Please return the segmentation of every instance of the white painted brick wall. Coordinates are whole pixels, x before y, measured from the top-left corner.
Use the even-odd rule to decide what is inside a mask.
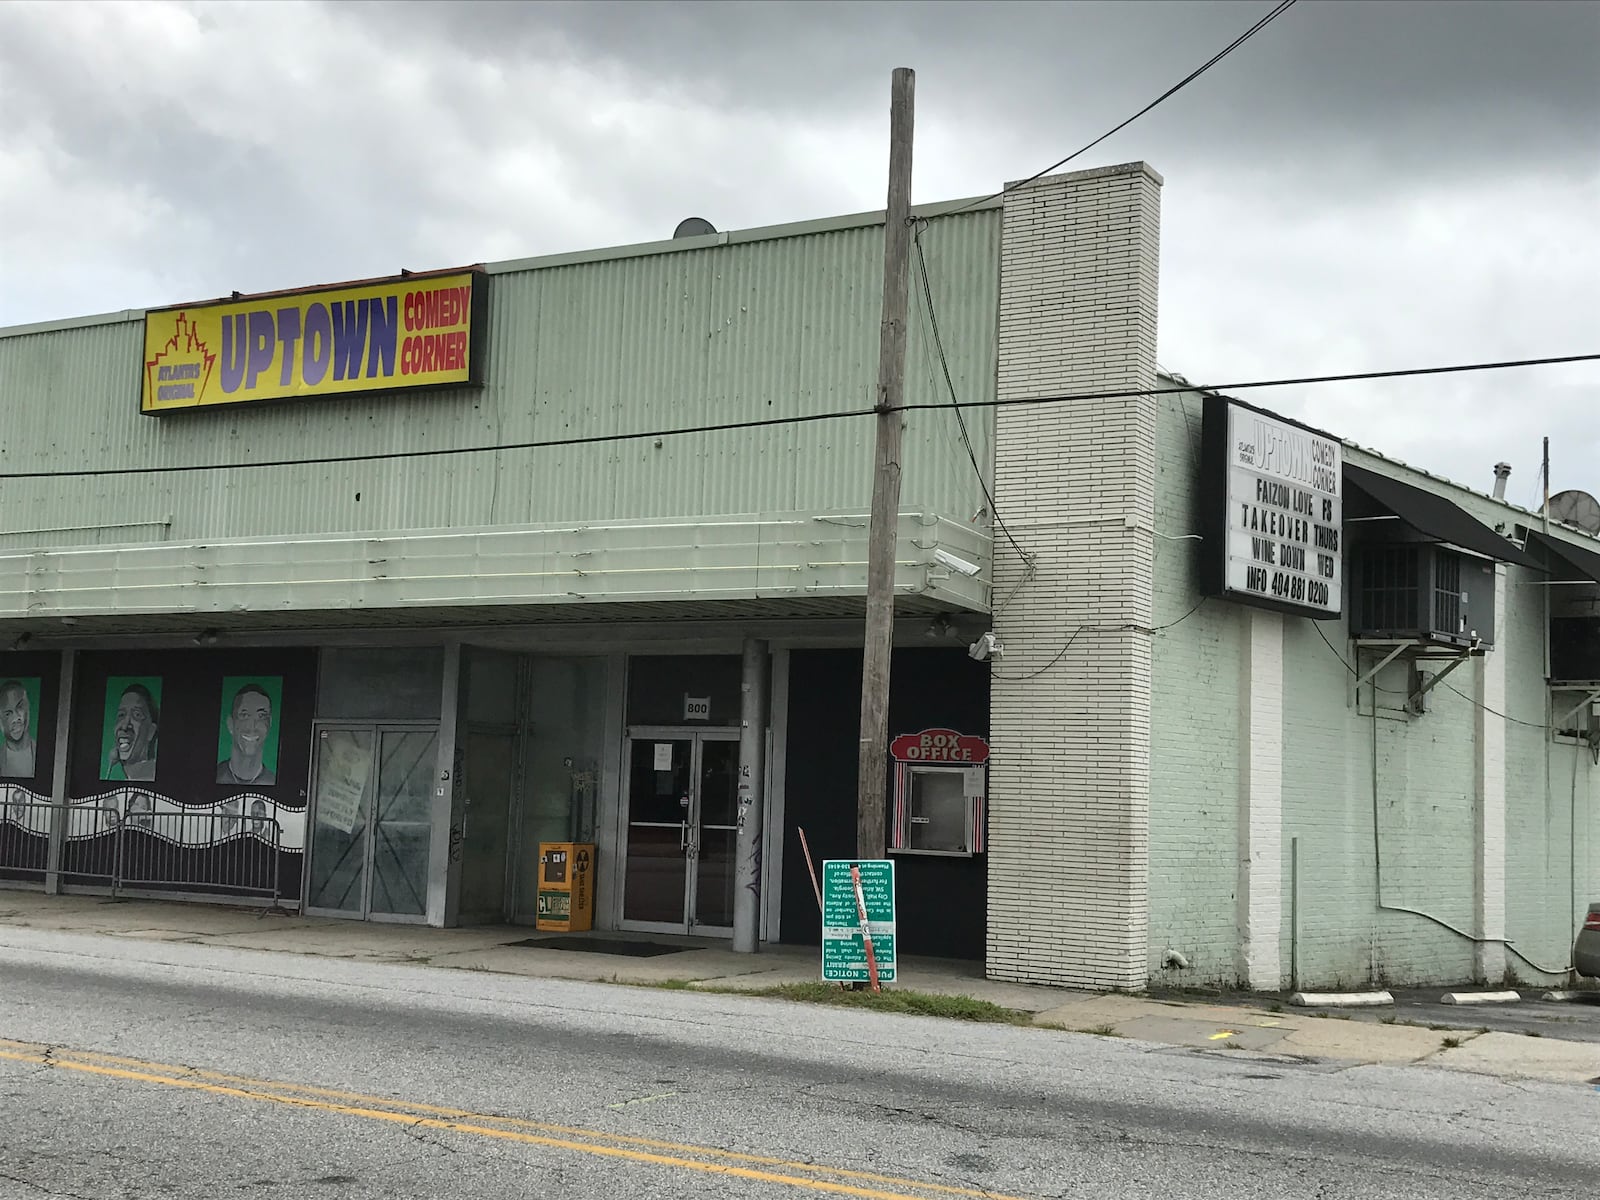
[[[1477,801],[1476,847],[1477,853],[1477,891],[1473,932],[1485,939],[1505,937],[1506,877],[1506,720],[1493,714],[1506,712],[1507,653],[1498,652],[1481,657],[1474,665],[1475,730],[1478,749],[1476,777]],[[1503,977],[1508,963],[1504,945],[1486,940],[1475,948],[1474,978],[1481,982],[1496,982]],[[1495,577],[1496,645],[1504,646],[1506,631],[1507,569],[1501,565]]]
[[[1239,958],[1241,979],[1252,988],[1274,990],[1280,986],[1283,858],[1281,848],[1283,801],[1284,735],[1284,617],[1276,613],[1241,607],[1246,663],[1240,674],[1241,690],[1243,785],[1240,790]]]
[[[1002,540],[997,548],[995,630],[1006,650],[992,677],[988,971],[991,977],[1079,986],[1137,988],[1146,982],[1147,945],[1151,659],[1148,634],[1116,628],[1151,624],[1154,565],[1149,530],[1154,513],[1155,404],[1149,397],[997,410],[995,492],[999,512],[1033,561],[1032,574]],[[1154,386],[1160,178],[1142,163],[1040,179],[1007,194],[1002,239],[998,395],[1003,398]]]
[[[1240,681],[1248,667],[1238,606],[1209,602],[1176,625],[1152,638],[1153,696],[1150,877],[1151,907],[1150,973],[1153,982],[1174,985],[1210,984],[1234,987],[1239,981],[1239,805],[1245,786],[1239,699]],[[1200,527],[1196,496],[1200,449],[1199,405],[1187,413],[1166,395],[1158,409],[1156,530],[1154,624],[1163,625],[1185,616],[1200,599],[1197,569],[1201,543],[1189,537]],[[1167,948],[1180,950],[1191,963],[1187,970],[1163,970],[1162,959]]]
[[[1543,967],[1567,964],[1573,927],[1591,893],[1600,897],[1600,771],[1587,750],[1552,741],[1538,725],[1544,722],[1542,575],[1512,565],[1498,586],[1496,650],[1434,688],[1424,717],[1385,712],[1375,726],[1385,902],[1425,912],[1482,937],[1504,936]],[[1377,909],[1373,790],[1374,723],[1368,707],[1352,704],[1351,675],[1317,632],[1349,654],[1345,623],[1283,619],[1283,680],[1280,974],[1287,980],[1291,953],[1290,846],[1299,841],[1298,961],[1302,986],[1357,986],[1368,982],[1427,983],[1496,977],[1501,957],[1419,915]],[[1155,983],[1250,983],[1239,916],[1249,897],[1236,891],[1248,775],[1241,679],[1249,668],[1239,607],[1214,600],[1181,624],[1153,637],[1149,974]],[[1200,419],[1199,397],[1163,397],[1157,432],[1157,530],[1171,537],[1192,533]],[[1199,543],[1156,541],[1155,624],[1181,616],[1198,597],[1194,570]],[[1518,514],[1482,496],[1414,475],[1417,485],[1437,489],[1488,525],[1518,520]],[[1160,957],[1168,946],[1186,954],[1191,970],[1163,970]],[[1397,664],[1378,677],[1380,686],[1398,693],[1409,680]],[[1550,980],[1513,955],[1505,963],[1524,981]],[[1404,696],[1388,693],[1381,703],[1398,710]]]

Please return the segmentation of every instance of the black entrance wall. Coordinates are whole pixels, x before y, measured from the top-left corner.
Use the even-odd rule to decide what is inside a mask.
[[[281,823],[306,818],[317,651],[306,648],[145,649],[130,641],[126,649],[82,652],[79,656],[71,718],[68,789],[70,800],[117,810],[116,821],[130,826],[123,836],[124,865],[136,860],[138,877],[124,876],[121,886],[180,893],[254,894],[275,883],[277,899],[299,900],[304,850],[279,847],[274,865],[268,841],[250,837],[252,797],[272,800]],[[276,753],[274,779],[246,784],[224,780],[219,760],[222,729],[233,692],[243,682],[260,683],[275,696]],[[117,695],[127,680],[142,681],[157,709],[154,779],[115,779],[105,765]],[[68,882],[100,883],[113,870],[118,840],[99,816],[69,826],[62,868]],[[196,813],[201,844],[179,843],[161,833],[181,826],[171,813]],[[160,800],[174,806],[166,819],[142,822],[133,809],[142,802],[147,813]],[[237,818],[219,814],[219,807],[237,798]]]
[[[862,654],[860,650],[796,650],[791,652],[785,786],[785,817],[781,940],[787,943],[819,945],[820,919],[797,829],[803,827],[819,872],[824,858],[854,858]],[[986,859],[895,854],[899,947],[905,954],[974,959],[983,958],[986,926]],[[987,738],[989,731],[989,669],[959,649],[897,649],[893,654],[889,713],[890,737],[939,726]],[[884,788],[887,807],[892,778],[886,773]]]

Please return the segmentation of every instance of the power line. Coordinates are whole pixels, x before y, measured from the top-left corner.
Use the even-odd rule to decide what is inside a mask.
[[[1178,618],[1157,626],[1143,626],[1131,623],[1118,625],[1096,626],[1084,624],[1077,627],[1060,650],[1043,666],[1026,675],[1018,676],[1001,675],[992,673],[990,678],[1005,682],[1024,682],[1037,678],[1050,670],[1065,657],[1079,635],[1088,632],[1102,633],[1135,632],[1153,635],[1175,627],[1194,615],[1205,604],[1208,597],[1203,596],[1191,608]]]
[[[1491,715],[1515,724],[1542,730],[1546,730],[1550,728],[1549,724],[1530,722],[1512,717],[1476,700],[1462,692],[1450,684],[1441,682],[1441,686],[1476,707]]]
[[[922,292],[924,297],[924,313],[928,319],[941,370],[959,428],[962,441],[994,521],[1012,547],[1027,565],[1032,563],[1033,555],[1022,548],[1005,523],[979,463],[958,398],[942,340],[921,237],[926,222],[914,226],[913,243],[916,252]]]
[[[1273,9],[1197,68],[1131,116],[1084,146],[1023,180],[1008,185],[997,192],[966,203],[958,207],[937,215],[946,216],[956,215],[1027,185],[1079,157],[1126,127],[1196,80],[1293,6],[1296,0],[1281,0]]]
[[[0,480],[72,478],[184,473],[419,459],[446,456],[604,444],[677,436],[807,424],[824,421],[877,416],[878,408],[864,408],[621,433],[591,435],[483,445],[302,458],[158,466],[95,468],[65,471],[0,471]],[[1174,394],[1222,392],[1461,373],[1600,361],[1600,353],[1441,366],[1156,388],[958,401],[938,401],[901,404],[893,412],[942,410],[952,407],[962,410],[1140,398]]]

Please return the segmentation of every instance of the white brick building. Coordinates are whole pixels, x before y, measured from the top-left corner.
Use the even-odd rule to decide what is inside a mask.
[[[1344,619],[1319,621],[1202,595],[1202,398],[1155,368],[1160,176],[1135,164],[1045,179],[1007,195],[1002,239],[999,398],[1166,389],[1166,394],[1001,409],[996,422],[995,499],[1013,540],[997,535],[993,625],[1005,651],[992,676],[993,762],[987,965],[993,976],[1095,987],[1346,985],[1561,975],[1591,887],[1600,880],[1592,802],[1600,724],[1591,725],[1585,662],[1544,663],[1550,613],[1585,619],[1600,601],[1595,539],[1557,522],[1542,547],[1540,517],[1347,444],[1346,461],[1444,502],[1479,531],[1463,560],[1493,570],[1493,649],[1462,661],[1415,706],[1408,696],[1452,661],[1415,656],[1454,652],[1417,641],[1377,669],[1395,645],[1371,646],[1349,572],[1364,550],[1344,554]],[[1373,513],[1366,528],[1411,529],[1398,513]],[[1425,547],[1451,546],[1432,528],[1417,535]],[[1336,432],[1381,442],[1382,430]]]

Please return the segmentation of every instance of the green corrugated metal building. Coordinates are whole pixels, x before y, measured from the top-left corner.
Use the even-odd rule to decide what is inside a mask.
[[[688,935],[815,944],[821,931],[806,861],[854,855],[858,714],[883,244],[881,213],[260,296],[233,296],[0,332],[0,884],[286,906],[328,916],[423,923],[533,923],[560,907],[540,876],[541,844],[587,845],[600,934]],[[1104,988],[1189,983],[1255,986],[1559,975],[1596,862],[1592,792],[1600,690],[1600,545],[1591,536],[1178,381],[1155,366],[1160,177],[1140,163],[1036,179],[985,202],[919,208],[909,323],[887,803],[902,952],[973,959],[992,977]]]

